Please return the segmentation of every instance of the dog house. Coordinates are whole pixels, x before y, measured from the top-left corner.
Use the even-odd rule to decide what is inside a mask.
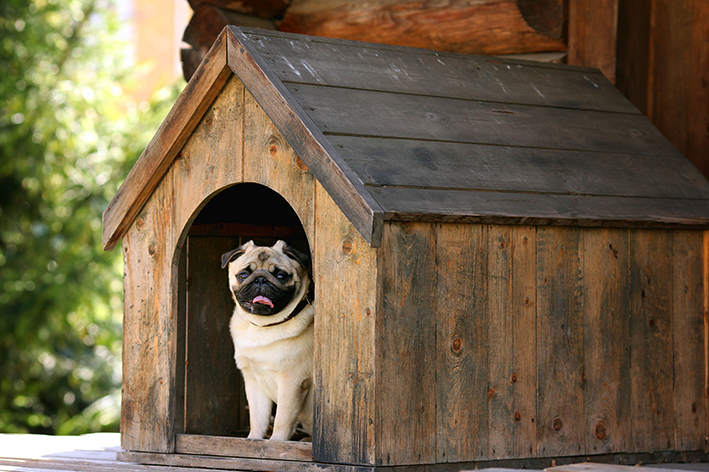
[[[493,464],[526,465],[592,459],[622,462],[707,458],[707,335],[709,183],[597,70],[227,27],[221,35],[104,213],[104,247],[109,250],[122,241],[125,265],[122,431],[123,460],[214,469],[365,472],[403,466],[422,471],[452,471]],[[315,294],[314,434],[311,442],[247,440],[248,412],[227,329],[233,306],[219,255],[251,237],[265,244],[283,238],[311,254]]]

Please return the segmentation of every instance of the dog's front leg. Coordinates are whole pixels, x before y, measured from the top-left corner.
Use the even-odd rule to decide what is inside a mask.
[[[275,440],[289,440],[295,431],[297,418],[312,382],[309,378],[303,379],[291,376],[283,376],[278,379],[278,394],[276,416],[275,416],[273,432],[270,439]]]
[[[245,388],[249,410],[250,430],[248,438],[253,439],[265,439],[270,421],[270,417],[273,405],[273,401],[269,399],[258,384],[253,374],[249,371],[242,371],[244,379]]]

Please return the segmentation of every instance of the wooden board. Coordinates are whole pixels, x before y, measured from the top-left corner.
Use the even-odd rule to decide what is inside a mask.
[[[670,232],[649,230],[632,232],[629,239],[630,255],[630,284],[631,310],[630,314],[631,370],[632,449],[636,451],[648,451],[671,450],[675,447],[674,422],[673,380],[672,291],[672,238]]]
[[[537,243],[536,228],[525,226],[516,227],[489,225],[487,246],[488,256],[488,298],[489,368],[489,414],[488,418],[489,436],[488,458],[492,460],[516,457],[534,457],[537,453],[537,362],[536,261]]]
[[[257,51],[263,54],[265,61],[284,83],[323,85],[387,92],[500,102],[631,113],[639,113],[598,71],[591,69],[577,69],[495,57],[477,56],[445,53],[428,50],[386,47],[379,44],[366,44],[333,40],[328,38],[304,38],[294,43],[291,37],[272,32],[246,30]]]
[[[316,388],[315,403],[315,429],[313,439],[313,455],[315,460],[327,463],[375,464],[375,451],[378,441],[376,427],[378,396],[375,392],[377,383],[376,361],[376,323],[382,312],[378,301],[377,254],[365,241],[318,182],[316,186],[316,232],[313,244],[313,267],[316,274],[315,323],[315,353],[314,384]]]
[[[430,96],[387,93],[365,90],[356,90],[306,84],[286,84],[287,88],[324,135],[340,134],[344,135],[420,139],[447,142],[535,147],[555,149],[649,155],[660,153],[673,155],[676,151],[645,117],[633,114],[611,113],[561,108],[521,105],[505,102],[495,103]]]
[[[172,203],[172,179],[165,179],[152,195],[142,212],[138,216],[124,239],[123,246],[125,264],[124,271],[123,387],[121,418],[121,447],[130,450],[146,450],[158,452],[172,452],[174,448],[174,430],[176,406],[175,385],[175,362],[177,350],[175,343],[175,332],[172,328],[173,316],[178,313],[171,285],[173,271],[177,271],[177,261],[173,261],[175,239],[170,222]]]
[[[587,229],[583,234],[584,272],[584,318],[585,322],[584,351],[585,407],[585,449],[588,454],[596,454],[628,451],[631,446],[631,393],[630,372],[632,355],[628,341],[630,337],[630,302],[628,290],[629,258],[628,230],[610,229]]]
[[[568,228],[538,227],[537,232],[537,378],[538,385],[537,410],[537,420],[538,456],[580,455],[585,453],[585,446],[584,415],[584,364],[583,269],[582,262],[583,240],[580,229]]]
[[[706,211],[707,200],[636,198],[498,192],[490,191],[460,191],[451,189],[419,188],[371,187],[368,189],[386,211],[385,218],[408,221],[477,222],[501,224],[516,224],[639,227],[705,227],[709,221]]]
[[[417,187],[488,190],[584,195],[625,196],[643,197],[650,195],[660,198],[696,198],[709,200],[709,186],[702,186],[704,179],[689,161],[678,153],[661,156],[637,156],[609,153],[578,152],[571,154],[560,150],[540,149],[460,143],[448,143],[411,139],[368,138],[357,136],[330,136],[329,139],[342,157],[368,187]],[[640,158],[648,167],[637,165]],[[627,185],[630,179],[634,185]]]
[[[235,435],[249,430],[249,419],[242,377],[235,364],[233,343],[229,331],[229,322],[235,306],[228,288],[227,270],[220,270],[220,256],[235,247],[234,237],[207,237],[189,236],[187,244],[188,263],[187,272],[188,279],[187,304],[185,382],[185,420],[184,431],[188,433],[222,436]]]
[[[312,444],[307,442],[258,440],[252,439],[203,435],[178,435],[176,442],[176,452],[184,454],[209,455],[214,456],[257,458],[261,459],[278,460],[312,461]]]
[[[570,64],[599,68],[611,82],[615,83],[616,71],[616,55],[618,27],[618,16],[619,0],[569,0],[568,25],[568,60]]]
[[[702,439],[706,434],[706,397],[703,393],[707,379],[705,372],[706,360],[703,353],[706,333],[704,331],[704,309],[703,299],[705,287],[703,260],[703,235],[701,231],[689,232],[677,232],[672,233],[673,266],[672,309],[672,319],[674,354],[674,407],[676,439],[675,448],[679,450],[701,450],[704,445]]]
[[[488,459],[488,351],[494,348],[489,344],[487,327],[491,320],[488,313],[487,280],[488,267],[487,248],[487,227],[483,225],[450,225],[435,226],[436,255],[435,264],[438,273],[436,279],[437,291],[427,295],[436,299],[435,319],[436,331],[435,335],[437,356],[436,363],[437,405],[436,462],[456,462]],[[410,257],[420,258],[413,252]],[[425,364],[419,364],[419,368],[426,368]],[[427,362],[426,356],[418,356]],[[428,349],[424,343],[421,349]]]
[[[436,339],[436,251],[435,232],[431,224],[403,223],[396,222],[386,225],[379,255],[379,264],[382,304],[382,314],[379,318],[377,330],[379,338],[377,357],[378,361],[377,377],[389,380],[377,382],[376,407],[378,422],[377,465],[422,464],[436,462],[436,368],[437,356],[435,351]]]

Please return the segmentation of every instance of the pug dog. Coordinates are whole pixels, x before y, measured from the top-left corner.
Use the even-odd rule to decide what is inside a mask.
[[[271,440],[290,440],[299,422],[308,435],[312,435],[313,413],[313,328],[314,310],[307,297],[310,285],[308,265],[309,257],[288,246],[283,240],[270,247],[259,246],[250,242],[222,255],[222,268],[228,267],[228,280],[235,307],[230,323],[230,331],[234,343],[236,363],[243,375],[250,417],[250,432],[247,438],[264,439],[268,430],[273,404],[277,405]]]

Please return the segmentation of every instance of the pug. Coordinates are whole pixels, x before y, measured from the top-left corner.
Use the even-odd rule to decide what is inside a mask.
[[[269,425],[273,404],[277,405],[271,440],[290,440],[299,422],[308,435],[312,435],[313,413],[313,328],[314,310],[307,297],[310,287],[309,258],[281,241],[270,247],[259,246],[250,242],[222,255],[222,268],[228,267],[229,287],[236,306],[230,322],[230,331],[234,343],[236,363],[243,375],[250,417],[250,431],[248,438],[265,439]]]

